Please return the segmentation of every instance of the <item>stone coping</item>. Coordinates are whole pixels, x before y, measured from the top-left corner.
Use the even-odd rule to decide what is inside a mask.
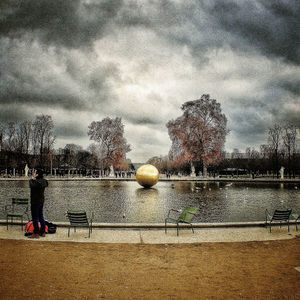
[[[96,222],[92,224],[93,228],[114,229],[114,228],[121,229],[156,229],[156,228],[160,229],[165,227],[165,223],[102,223]],[[194,228],[232,228],[255,227],[265,227],[265,221],[255,221],[253,222],[233,222],[211,223],[192,223]],[[68,222],[53,222],[59,227],[68,227],[70,223]],[[166,228],[175,228],[176,224],[172,223],[168,223]],[[11,225],[20,226],[21,222],[16,220],[13,224],[9,223],[10,227]],[[180,227],[190,227],[189,224],[180,223]],[[6,225],[6,220],[0,219],[0,224]],[[272,222],[272,226],[280,225],[280,222]],[[294,220],[290,220],[290,225],[295,225],[296,221]],[[288,223],[282,223],[282,225],[286,225]],[[28,222],[23,222],[24,225]]]
[[[166,182],[184,182],[188,181],[195,182],[222,182],[220,181],[227,182],[249,182],[278,183],[300,183],[300,178],[294,178],[290,179],[286,178],[285,179],[269,178],[254,178],[256,179],[248,178],[213,178],[191,177],[186,177],[184,178],[172,178],[168,179],[164,178],[159,178],[159,181]],[[78,177],[72,178],[46,177],[47,180],[52,181],[134,181],[135,183],[136,179],[134,178],[94,178]],[[29,181],[30,177],[27,178],[23,177],[19,177],[17,178],[0,178],[0,181]]]
[[[299,231],[296,231],[295,226],[290,226],[290,233],[285,225],[281,228],[278,226],[272,228],[272,233],[266,228],[256,226],[256,227],[199,228],[194,228],[194,233],[188,228],[181,228],[178,237],[176,228],[169,228],[166,234],[164,229],[134,228],[95,228],[89,238],[87,228],[77,228],[76,232],[71,228],[69,237],[67,227],[58,227],[55,234],[47,234],[45,238],[34,239],[30,241],[51,242],[69,242],[92,243],[110,243],[143,244],[162,244],[166,245],[170,244],[187,243],[224,242],[236,242],[259,241],[263,241],[267,242],[273,240],[278,240],[291,239],[298,236]],[[24,234],[24,226],[22,231],[20,226],[9,226],[8,231],[5,225],[0,225],[0,239],[29,240]]]

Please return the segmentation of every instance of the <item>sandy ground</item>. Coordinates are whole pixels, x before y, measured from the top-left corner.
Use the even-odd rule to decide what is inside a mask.
[[[0,239],[0,299],[184,299],[300,299],[300,235],[290,239],[269,241],[233,242],[174,244],[161,244],[93,243],[29,240]]]

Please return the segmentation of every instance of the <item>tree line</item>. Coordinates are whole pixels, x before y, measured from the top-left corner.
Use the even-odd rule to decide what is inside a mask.
[[[12,174],[13,170],[20,174],[24,173],[24,168],[26,164],[31,168],[42,168],[50,173],[54,170],[63,174],[72,170],[80,170],[81,174],[86,175],[94,169],[101,169],[104,175],[111,166],[122,171],[128,169],[128,165],[126,161],[126,153],[130,151],[130,146],[124,137],[124,126],[120,118],[111,119],[107,117],[100,121],[94,121],[89,125],[87,134],[94,143],[90,144],[87,149],[75,144],[66,144],[65,148],[54,149],[55,142],[54,125],[51,115],[37,115],[33,121],[25,121],[18,124],[17,122],[0,123],[0,168],[2,175],[7,174]]]
[[[55,137],[53,132],[54,126],[51,116],[45,115],[36,116],[36,119],[32,121],[27,120],[19,124],[13,121],[6,123],[0,123],[0,161],[1,169],[17,169],[24,168],[24,163],[31,163],[32,166],[36,167],[45,165],[49,157],[53,152],[53,146],[55,142]]]
[[[292,123],[276,124],[269,128],[267,143],[258,150],[248,147],[243,154],[238,149],[234,149],[230,157],[226,156],[224,149],[226,137],[229,132],[227,128],[227,118],[222,112],[221,105],[207,94],[203,94],[200,99],[185,102],[181,108],[183,114],[174,120],[169,120],[166,125],[171,142],[171,148],[168,155],[150,158],[147,162],[156,166],[160,172],[191,175],[195,176],[200,174],[206,177],[208,172],[210,176],[219,175],[227,171],[234,172],[238,175],[244,173],[252,174],[261,173],[278,177],[280,168],[285,167],[287,176],[294,177],[300,169],[299,162],[299,147],[298,142],[299,128]],[[132,167],[126,157],[131,148],[124,136],[124,126],[121,118],[111,118],[107,117],[100,121],[92,121],[88,127],[87,134],[92,142],[87,149],[75,144],[67,144],[64,148],[54,149],[55,142],[54,125],[51,115],[37,115],[33,121],[0,123],[0,169],[7,174],[16,169],[19,174],[23,172],[26,164],[31,168],[41,167],[50,173],[54,171],[63,174],[72,170],[85,176],[97,169],[101,176],[107,175],[111,167],[120,171],[128,170]]]
[[[298,134],[299,136],[299,128],[294,124],[288,122],[284,124],[275,124],[268,129],[268,133],[267,144],[261,145],[260,151],[247,147],[245,153],[241,153],[238,149],[234,149],[230,158],[226,155],[224,148],[226,137],[229,132],[227,128],[227,118],[222,112],[220,104],[216,100],[211,98],[208,94],[204,94],[201,98],[193,101],[189,101],[184,103],[181,108],[183,112],[181,116],[174,120],[170,121],[166,124],[172,145],[168,156],[153,157],[147,161],[156,166],[160,172],[189,174],[195,176],[200,174],[206,177],[208,171],[210,176],[225,175],[250,175],[254,176],[263,175],[278,177],[281,167],[285,168],[285,174],[291,178],[300,173],[300,156]]]
[[[229,176],[263,176],[279,178],[281,169],[283,166],[285,176],[294,179],[296,175],[300,176],[300,154],[299,127],[290,123],[275,124],[267,130],[266,144],[260,145],[259,149],[248,147],[243,152],[236,148],[230,153],[223,151],[220,154],[214,161],[209,164],[207,170],[210,176],[216,176],[220,175]],[[174,158],[173,149],[171,149],[169,155],[165,156],[156,156],[149,159],[148,162],[156,166],[162,173],[183,174],[191,174],[192,169],[189,161]],[[196,168],[196,173],[205,176],[203,172],[203,162],[200,155],[193,163]]]

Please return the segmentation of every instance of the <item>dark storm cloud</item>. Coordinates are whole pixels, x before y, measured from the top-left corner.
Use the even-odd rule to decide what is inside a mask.
[[[11,121],[18,122],[20,122],[26,120],[33,120],[33,118],[31,114],[22,110],[16,105],[5,106],[1,105],[1,101],[0,104],[0,122],[7,123]]]
[[[30,33],[34,38],[38,37],[43,43],[70,48],[77,48],[83,46],[89,46],[95,41],[119,27],[127,26],[148,28],[154,30],[163,35],[170,41],[188,46],[195,57],[201,58],[205,52],[220,48],[226,45],[245,51],[250,47],[266,55],[272,55],[283,58],[291,62],[300,63],[299,43],[300,39],[300,4],[296,1],[251,1],[247,2],[233,1],[208,1],[190,2],[154,1],[150,2],[128,1],[105,1],[83,2],[78,0],[58,1],[37,0],[35,1],[5,1],[2,5],[2,11],[0,20],[1,35],[13,38],[22,38],[23,33]]]
[[[33,106],[60,108],[67,110],[93,110],[95,104],[102,103],[112,98],[107,80],[111,78],[118,80],[119,76],[118,68],[112,63],[104,63],[98,67],[93,64],[94,57],[88,53],[85,56],[83,62],[79,62],[82,57],[73,56],[68,53],[48,53],[51,51],[43,51],[38,47],[33,47],[26,48],[27,43],[0,39],[0,103],[8,105],[15,103]]]
[[[74,138],[83,137],[87,136],[87,128],[86,128],[79,123],[77,122],[72,122],[71,121],[61,124],[57,124],[55,127],[55,135],[60,137],[61,138],[68,138],[72,137]]]
[[[16,104],[30,106],[58,107],[61,107],[68,110],[80,110],[85,108],[84,102],[76,96],[68,95],[70,93],[67,91],[54,89],[52,90],[46,90],[41,88],[34,78],[29,75],[21,77],[16,75],[16,73],[14,77],[4,75],[0,73],[0,87],[1,91],[0,96],[0,103],[4,105],[5,104],[8,106],[12,104]]]
[[[281,78],[280,79],[280,75],[279,78],[271,84],[271,86],[280,88],[281,89],[291,94],[293,95],[291,96],[300,96],[300,79],[298,78],[285,77]]]
[[[300,59],[300,1],[251,1],[215,0],[183,1],[153,0],[146,1],[128,0],[91,0],[81,1],[77,0],[55,1],[39,0],[23,1],[0,1],[0,121],[32,119],[38,111],[52,114],[55,120],[56,136],[68,139],[85,137],[90,118],[102,118],[106,116],[120,116],[131,132],[129,138],[137,149],[148,142],[137,138],[151,136],[151,142],[144,148],[147,153],[152,151],[150,145],[167,145],[165,123],[181,113],[179,105],[190,99],[195,99],[207,92],[221,101],[229,121],[228,125],[233,137],[231,144],[263,142],[263,136],[274,121],[290,120],[296,124],[300,123],[298,112],[300,91],[299,69]],[[158,135],[152,136],[153,131]]]
[[[209,4],[202,7],[207,8],[207,15],[211,16],[214,20],[225,32],[229,32],[237,38],[230,46],[246,51],[245,41],[248,47],[253,47],[264,55],[278,57],[282,58],[289,62],[293,63],[300,64],[300,1],[294,1],[215,1],[212,5],[210,1]]]
[[[14,80],[5,81],[2,76],[0,80],[0,86],[1,90],[0,99],[0,103],[4,105],[10,106],[11,104],[26,105],[27,107],[32,106],[56,107],[61,107],[67,110],[80,110],[85,109],[85,105],[83,101],[76,96],[68,95],[68,91],[60,91],[55,89],[46,91],[40,88],[39,88],[38,84],[34,84],[33,78],[14,78]],[[29,81],[31,83],[29,86]]]
[[[192,55],[200,62],[207,62],[205,55],[215,49],[216,50],[228,46],[243,52],[256,51],[264,55],[282,58],[288,62],[300,64],[300,1],[239,1],[203,0],[196,2],[187,1],[177,2],[167,1],[153,2],[144,10],[142,6],[134,5],[135,9],[130,12],[123,8],[121,18],[121,22],[129,26],[140,26],[153,29],[164,36],[171,42],[188,46]]]
[[[113,18],[117,13],[123,2],[119,0],[109,1],[104,1],[84,2],[77,0],[51,1],[45,0],[35,0],[25,1],[11,0],[11,1],[1,1],[0,26],[0,35],[12,38],[22,38],[23,33],[31,33],[34,38],[38,37],[43,43],[48,44],[60,45],[69,48],[77,48],[83,46],[90,46],[96,38],[100,38],[104,35],[108,25]]]
[[[241,114],[242,113],[233,113],[231,117],[231,118],[235,121],[231,122],[231,130],[234,130],[235,133],[242,138],[242,136],[246,137],[254,133],[257,134],[261,134],[265,133],[268,127],[268,122],[267,122],[262,118],[262,114],[264,114],[264,112],[260,113],[253,111],[245,111]]]
[[[124,118],[133,124],[138,125],[153,125],[157,124],[157,120],[150,117],[146,117],[132,116],[127,116]]]

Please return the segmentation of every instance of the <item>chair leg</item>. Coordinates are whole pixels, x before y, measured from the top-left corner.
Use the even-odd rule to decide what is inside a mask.
[[[167,221],[165,219],[165,235],[167,232]]]
[[[23,218],[21,216],[21,231],[23,231]]]
[[[70,225],[68,228],[68,238],[70,235]]]
[[[194,234],[194,230],[192,224],[191,225],[191,226],[193,234]]]
[[[179,224],[177,222],[177,236],[179,236]]]
[[[290,232],[289,224],[289,220],[288,223],[288,232]]]
[[[6,218],[6,225],[8,231],[8,215]]]

